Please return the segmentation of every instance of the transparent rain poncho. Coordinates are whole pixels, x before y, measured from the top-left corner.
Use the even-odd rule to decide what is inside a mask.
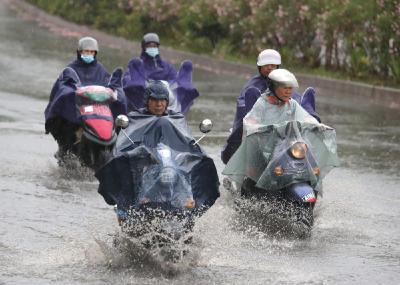
[[[255,181],[257,187],[269,190],[277,190],[298,182],[309,182],[314,188],[332,168],[339,165],[337,151],[335,130],[325,125],[320,123],[303,109],[296,101],[292,100],[283,105],[278,105],[267,102],[268,93],[264,93],[257,101],[252,109],[245,117],[243,121],[244,128],[242,144],[229,161],[222,173],[240,185],[246,177]],[[288,162],[289,156],[284,156],[295,142],[307,144],[307,154],[303,160],[292,159]],[[273,170],[282,164],[286,165],[282,175],[276,175]],[[312,170],[319,167],[318,174]]]

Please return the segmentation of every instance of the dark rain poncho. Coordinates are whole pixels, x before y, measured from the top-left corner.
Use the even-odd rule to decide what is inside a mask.
[[[121,82],[122,70],[116,69],[112,77],[97,60],[89,64],[84,63],[80,60],[76,60],[63,70],[54,84],[50,95],[49,102],[45,110],[46,130],[51,132],[51,119],[58,117],[60,117],[71,123],[78,124],[80,123],[79,117],[77,113],[75,101],[75,92],[78,86],[82,86],[97,85],[111,88],[117,92],[117,100],[112,103],[110,107],[114,116],[121,114],[126,114],[126,99],[122,89]]]
[[[152,188],[148,186],[149,170],[154,169],[161,163],[158,158],[157,149],[162,148],[168,148],[172,152],[174,168],[185,175],[190,183],[190,188],[180,189],[180,190],[191,191],[197,209],[211,206],[219,196],[219,184],[217,172],[213,161],[197,145],[193,145],[194,139],[191,135],[183,115],[169,111],[166,115],[160,117],[148,114],[144,110],[129,113],[129,126],[125,131],[129,138],[129,140],[121,130],[118,137],[110,160],[95,174],[99,181],[99,192],[104,198],[107,203],[112,205],[117,204],[120,208],[138,207],[141,199]],[[155,176],[151,179],[155,185],[161,176]],[[170,191],[179,190],[178,186]]]
[[[144,107],[144,97],[146,85],[150,80],[163,80],[170,91],[168,109],[185,114],[186,114],[193,103],[194,99],[199,96],[199,92],[193,84],[192,79],[193,66],[190,60],[183,61],[177,75],[172,76],[171,74],[160,71],[155,77],[153,73],[146,69],[146,61],[141,58],[135,58],[130,60],[128,67],[128,71],[124,74],[123,81],[123,87],[128,100],[128,106],[130,110],[136,110]]]

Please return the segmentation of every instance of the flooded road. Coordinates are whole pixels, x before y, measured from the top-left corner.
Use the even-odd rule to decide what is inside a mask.
[[[362,103],[362,98],[325,93],[319,89],[318,110],[324,122],[336,128],[341,167],[333,170],[324,181],[324,195],[317,206],[315,224],[310,239],[300,240],[286,238],[276,239],[266,234],[234,228],[237,218],[229,195],[221,185],[221,198],[196,224],[191,260],[169,269],[153,261],[129,262],[129,257],[113,248],[113,239],[118,230],[114,212],[97,193],[97,182],[90,171],[80,168],[70,172],[59,168],[53,155],[57,147],[51,136],[44,134],[44,111],[52,84],[64,66],[74,58],[76,40],[61,38],[32,23],[21,20],[0,1],[0,133],[0,284],[249,284],[397,284],[400,279],[400,173],[400,112]],[[199,121],[206,116],[215,122],[215,130],[202,144],[216,163],[220,174],[223,168],[219,153],[234,116],[235,100],[245,79],[220,76],[196,70],[194,80],[202,95],[195,103],[189,115],[189,122],[195,131]],[[130,55],[101,47],[99,58],[110,70],[119,65],[125,68]]]

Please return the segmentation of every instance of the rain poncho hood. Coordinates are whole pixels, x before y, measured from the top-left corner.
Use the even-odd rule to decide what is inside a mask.
[[[284,104],[277,104],[272,102],[275,100],[268,100],[269,96],[273,96],[269,90],[258,99],[253,108],[245,117],[243,121],[244,128],[243,139],[242,143],[230,160],[223,171],[223,174],[228,176],[240,185],[241,185],[245,177],[249,177],[256,182],[256,186],[260,188],[276,190],[298,181],[287,182],[287,185],[282,185],[271,173],[271,166],[273,165],[275,157],[287,150],[288,139],[305,142],[309,146],[309,150],[313,154],[311,160],[315,159],[315,161],[320,169],[319,181],[334,167],[340,165],[337,154],[336,137],[335,130],[325,125],[321,124],[298,104],[295,100],[290,100]],[[318,179],[312,174],[309,182],[315,186]]]

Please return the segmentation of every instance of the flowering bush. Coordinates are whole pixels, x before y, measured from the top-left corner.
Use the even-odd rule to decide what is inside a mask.
[[[375,76],[385,78],[392,78],[394,82],[400,83],[400,0],[223,0],[119,0],[115,1],[99,0],[95,1],[29,0],[31,2],[53,13],[74,21],[95,27],[131,39],[140,40],[143,34],[150,31],[158,33],[164,43],[198,52],[214,54],[218,56],[256,57],[259,51],[266,48],[274,48],[281,52],[284,63],[288,63],[292,66],[323,67],[347,72],[353,77],[359,78]]]

